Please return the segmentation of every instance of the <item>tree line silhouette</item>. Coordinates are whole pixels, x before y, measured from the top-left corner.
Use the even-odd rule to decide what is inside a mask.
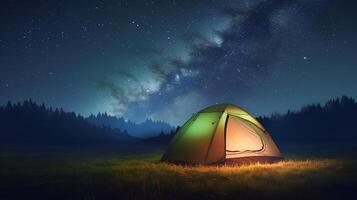
[[[141,123],[136,123],[129,120],[127,120],[122,117],[118,117],[109,115],[106,113],[99,113],[96,115],[91,115],[87,118],[86,119],[90,122],[96,125],[103,126],[101,125],[109,126],[113,128],[118,128],[123,130],[125,129],[130,135],[143,138],[144,137],[150,137],[155,136],[162,132],[166,134],[168,134],[174,130],[174,127],[167,123],[162,121],[156,121],[149,119],[148,119]]]
[[[328,101],[325,105],[317,104],[312,104],[304,107],[298,111],[288,111],[284,114],[273,114],[269,117],[259,117],[258,119],[277,142],[279,144],[315,144],[352,143],[356,144],[357,134],[356,123],[357,125],[357,104],[354,99],[346,96],[342,96]]]
[[[27,100],[22,103],[13,104],[9,102],[5,105],[0,107],[0,143],[31,144],[87,144],[114,143],[133,140],[135,139],[125,132],[117,128],[114,129],[108,126],[98,126],[88,122],[85,118],[72,112],[64,112],[62,108],[58,109],[48,108],[43,104],[39,105],[30,100]]]
[[[9,102],[5,105],[0,107],[0,143],[33,144],[97,144],[102,143],[106,144],[111,143],[137,141],[138,139],[131,136],[123,127],[123,122],[128,128],[128,124],[134,127],[136,123],[130,122],[125,122],[123,118],[112,117],[104,113],[85,118],[72,112],[65,112],[61,109],[47,108],[44,104],[39,105],[30,100],[23,101],[25,102],[13,104]],[[357,122],[357,104],[355,99],[345,96],[329,100],[325,105],[317,104],[312,104],[304,107],[300,110],[296,111],[288,111],[284,114],[273,114],[269,116],[258,117],[258,119],[264,126],[278,144],[311,144],[334,143],[356,143],[357,133],[355,126]],[[175,129],[163,122],[156,122],[148,120],[139,129],[144,131],[145,127],[149,127],[155,137],[150,137],[141,141],[151,143],[168,143],[180,127]],[[170,127],[169,131],[163,131],[165,127]]]

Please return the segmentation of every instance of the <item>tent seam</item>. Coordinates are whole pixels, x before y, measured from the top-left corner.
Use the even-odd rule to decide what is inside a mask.
[[[221,112],[223,113],[221,114],[218,121],[217,122],[216,126],[214,130],[214,134],[212,134],[212,137],[211,137],[209,145],[207,151],[204,161],[204,163],[207,163],[207,159],[209,154],[209,152],[211,148],[211,146],[213,142],[214,136],[216,135],[216,131],[218,127],[220,121],[222,117],[225,112]]]

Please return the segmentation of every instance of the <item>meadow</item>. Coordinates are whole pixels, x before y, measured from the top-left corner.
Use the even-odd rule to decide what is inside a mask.
[[[288,156],[286,160],[275,164],[257,164],[238,166],[181,166],[159,162],[160,152],[148,153],[102,154],[92,155],[76,153],[53,154],[55,153],[36,154],[2,153],[0,157],[0,199],[114,199],[263,199],[342,199],[354,194],[357,184],[357,174],[356,170],[357,160],[352,157],[347,156],[340,158],[314,158],[306,159],[295,156]]]

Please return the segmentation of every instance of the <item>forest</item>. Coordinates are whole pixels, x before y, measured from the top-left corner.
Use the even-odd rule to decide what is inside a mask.
[[[115,144],[135,142],[140,140],[149,143],[168,143],[179,127],[175,128],[164,122],[157,122],[149,120],[137,125],[133,122],[125,122],[124,118],[118,118],[104,114],[92,115],[86,118],[73,112],[66,112],[61,108],[57,108],[47,107],[43,104],[39,105],[31,100],[27,100],[20,103],[8,103],[0,107],[0,143],[16,144],[49,145],[54,144],[59,145],[82,144]],[[328,101],[325,105],[315,104],[308,105],[296,111],[288,111],[283,114],[275,113],[270,116],[257,117],[278,144],[288,145],[305,144],[348,143],[355,143],[357,138],[354,125],[356,121],[357,111],[357,104],[354,99],[346,96],[342,96]],[[145,131],[146,128],[151,133],[144,138],[136,137],[139,130]],[[132,130],[136,132],[133,137]]]

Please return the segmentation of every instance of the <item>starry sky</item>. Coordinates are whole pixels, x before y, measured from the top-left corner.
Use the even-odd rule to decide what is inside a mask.
[[[3,0],[0,9],[0,104],[28,99],[54,107],[62,107],[67,111],[74,111],[86,116],[92,113],[104,112],[139,122],[148,118],[167,121],[173,125],[179,125],[198,110],[215,103],[229,102],[239,105],[255,115],[269,115],[274,112],[285,112],[289,109],[295,110],[309,103],[323,103],[329,99],[342,95],[357,97],[357,2],[350,0],[241,0],[237,1],[219,0],[210,0],[114,1],[55,1],[27,1]]]

